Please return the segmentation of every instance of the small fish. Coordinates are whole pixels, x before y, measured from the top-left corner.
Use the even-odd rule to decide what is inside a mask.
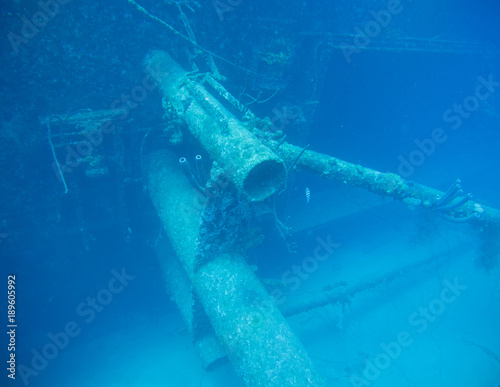
[[[306,186],[305,193],[307,204],[309,204],[310,200],[310,194],[311,196],[310,189],[307,187]]]

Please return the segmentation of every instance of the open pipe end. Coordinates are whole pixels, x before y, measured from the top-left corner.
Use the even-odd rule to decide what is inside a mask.
[[[268,159],[256,164],[247,174],[243,182],[243,190],[247,196],[252,201],[262,201],[275,193],[284,183],[287,177],[287,170],[285,165],[282,161],[274,159]]]

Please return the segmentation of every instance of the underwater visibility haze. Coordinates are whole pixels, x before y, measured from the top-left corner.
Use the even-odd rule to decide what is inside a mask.
[[[71,0],[3,0],[0,6],[1,51],[0,156],[0,272],[3,283],[0,386],[111,387],[311,386],[316,387],[500,387],[500,39],[498,1],[327,0],[282,2],[255,0],[114,0],[102,2]]]

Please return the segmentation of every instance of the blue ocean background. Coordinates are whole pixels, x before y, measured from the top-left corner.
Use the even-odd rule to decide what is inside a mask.
[[[0,375],[0,385],[65,387],[100,386],[244,386],[228,361],[205,371],[175,304],[170,298],[154,246],[160,243],[174,255],[149,196],[141,167],[141,142],[149,129],[164,126],[161,92],[155,88],[137,103],[123,98],[144,82],[143,60],[152,49],[167,50],[187,64],[187,51],[194,48],[127,1],[90,2],[74,0],[57,2],[57,11],[28,39],[22,37],[23,24],[34,19],[42,6],[35,1],[3,0],[0,7],[1,52],[0,155],[0,271],[5,291],[8,275],[16,275],[16,381],[8,379],[5,366]],[[500,209],[500,84],[455,128],[442,117],[475,93],[482,80],[500,82],[499,1],[304,1],[291,3],[256,1],[139,1],[144,9],[186,34],[179,8],[184,10],[199,45],[233,63],[214,60],[227,81],[222,83],[233,95],[241,97],[242,90],[261,101],[279,92],[267,102],[248,105],[259,116],[272,118],[285,107],[299,107],[281,127],[288,142],[383,172],[400,173],[401,163],[440,127],[448,137],[421,160],[404,179],[445,191],[459,178],[463,189],[482,205]],[[286,191],[276,196],[276,214],[291,227],[291,238],[285,242],[267,221],[259,224],[265,240],[249,250],[247,259],[270,291],[279,287],[289,303],[334,288],[342,289],[379,278],[402,267],[434,256],[437,260],[353,296],[348,302],[321,307],[287,320],[329,386],[500,386],[500,301],[499,236],[477,225],[448,222],[433,211],[417,208],[296,169],[289,174]],[[45,118],[78,111],[110,109],[128,105],[129,113],[93,152],[96,169],[83,162],[65,174],[68,194],[55,173]],[[292,291],[282,275],[311,255],[319,241],[329,238],[340,246]],[[403,10],[346,61],[346,51],[361,29],[392,2]],[[465,289],[419,332],[414,315],[441,297],[443,290],[458,281]],[[91,314],[89,303],[119,272],[130,277],[110,302]],[[367,371],[402,332],[408,332],[412,342],[376,374]],[[74,322],[79,332],[44,361],[38,358],[52,338]],[[73,129],[75,144],[83,138],[77,129],[54,125],[51,140],[61,164],[67,156],[60,133]],[[289,55],[285,66],[274,67],[261,58],[280,54]],[[6,365],[8,336],[1,334],[0,358]],[[7,330],[7,294],[1,298],[3,330]],[[185,156],[192,160],[199,150],[184,144]],[[101,167],[107,170],[101,177],[88,174]],[[249,77],[240,67],[264,74]]]

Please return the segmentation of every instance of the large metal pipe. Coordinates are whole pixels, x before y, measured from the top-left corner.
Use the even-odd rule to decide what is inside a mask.
[[[224,169],[227,176],[241,192],[245,194],[250,200],[257,201],[263,200],[275,193],[278,188],[284,183],[287,175],[287,170],[282,160],[268,147],[262,144],[260,140],[254,135],[228,110],[202,86],[186,77],[186,72],[166,53],[162,51],[152,51],[145,60],[145,67],[151,76],[159,83],[162,93],[168,101],[173,113],[188,124],[188,129],[217,163]]]
[[[221,255],[198,269],[195,279],[197,290],[214,329],[218,334],[226,348],[226,352],[236,371],[243,379],[247,386],[275,387],[290,386],[323,386],[324,382],[320,377],[302,345],[291,330],[285,319],[254,273],[242,257],[233,255]]]
[[[302,345],[292,332],[285,319],[246,261],[239,254],[222,254],[197,262],[197,242],[200,226],[200,213],[205,199],[192,187],[179,166],[175,154],[155,154],[148,166],[148,179],[150,195],[174,249],[192,284],[196,297],[201,302],[215,332],[232,364],[247,386],[323,386],[324,383]]]
[[[225,356],[225,351],[216,336],[197,296],[193,292],[194,267],[196,258],[196,243],[198,236],[201,213],[206,201],[205,197],[191,185],[178,162],[178,157],[171,152],[164,151],[151,155],[145,159],[145,172],[148,178],[148,185],[150,196],[155,206],[163,227],[175,252],[175,257],[160,243],[157,248],[157,253],[166,281],[167,288],[171,297],[177,305],[200,357],[203,366],[207,367],[217,360]]]

